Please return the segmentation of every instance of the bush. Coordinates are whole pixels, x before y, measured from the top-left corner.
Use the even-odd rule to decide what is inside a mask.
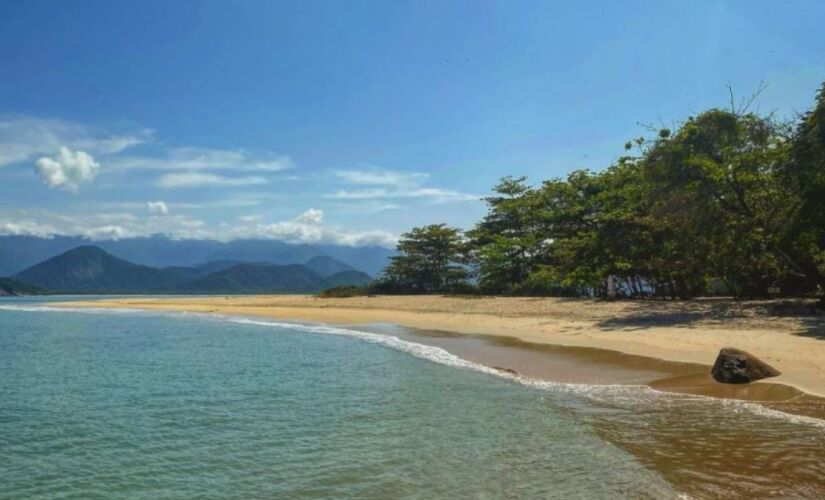
[[[348,285],[350,286],[337,286],[321,291],[317,296],[321,298],[343,298],[368,295],[368,289],[365,287]]]
[[[466,282],[458,282],[449,287],[447,291],[447,295],[460,295],[471,296],[480,295],[481,293],[478,287],[470,283]]]

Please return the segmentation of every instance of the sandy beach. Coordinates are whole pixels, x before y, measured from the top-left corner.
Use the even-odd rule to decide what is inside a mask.
[[[783,375],[769,380],[775,384],[784,384],[814,395],[825,396],[825,321],[815,316],[779,316],[773,313],[771,302],[761,301],[739,302],[720,299],[685,301],[625,301],[609,302],[578,299],[495,297],[468,298],[433,296],[385,296],[324,299],[305,295],[274,295],[270,296],[144,297],[110,299],[65,303],[74,307],[131,308],[154,310],[202,312],[343,324],[390,323],[423,330],[518,339],[527,343],[608,350],[625,354],[686,364],[711,366],[720,348],[730,346],[747,350],[780,370]]]

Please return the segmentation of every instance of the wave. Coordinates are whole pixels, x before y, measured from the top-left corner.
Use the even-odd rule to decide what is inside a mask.
[[[130,308],[114,308],[72,307],[59,307],[47,306],[25,305],[9,305],[5,304],[0,306],[0,310],[4,310],[26,312],[68,312],[77,313],[100,314],[125,314],[146,313],[150,311],[142,309]]]
[[[58,307],[25,305],[0,305],[0,310],[10,310],[26,312],[61,312],[95,314],[135,314],[155,316],[186,317],[225,321],[237,324],[279,328],[309,333],[349,337],[409,354],[421,359],[455,368],[470,370],[512,381],[528,387],[586,397],[600,401],[606,401],[650,399],[680,401],[708,401],[730,406],[736,411],[746,411],[759,416],[778,419],[795,424],[813,426],[825,431],[825,420],[807,416],[792,414],[769,408],[755,402],[660,391],[645,385],[617,384],[584,384],[557,382],[529,377],[495,368],[459,357],[442,348],[408,341],[391,335],[374,333],[355,329],[331,326],[318,323],[307,323],[254,319],[215,313],[209,313],[147,310],[143,309],[117,308]]]

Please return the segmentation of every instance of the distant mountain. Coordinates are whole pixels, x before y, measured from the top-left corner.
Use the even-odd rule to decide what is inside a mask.
[[[161,268],[160,270],[169,275],[172,280],[175,281],[185,282],[205,275],[210,273],[199,268],[179,266],[171,266],[169,267]]]
[[[325,278],[344,271],[354,271],[355,269],[348,264],[327,256],[317,256],[312,258],[303,265],[311,269],[321,276]]]
[[[291,244],[274,240],[238,240],[227,242],[208,240],[174,240],[164,236],[153,236],[115,240],[96,241],[94,245],[119,258],[137,264],[159,268],[174,266],[196,267],[206,262],[226,260],[237,262],[268,262],[274,264],[302,264],[318,256],[330,257],[373,276],[378,276],[394,251],[379,246],[351,247],[332,245]],[[79,246],[89,245],[90,241],[81,237],[66,237],[40,238],[28,236],[0,236],[0,275],[14,275],[38,263]]]
[[[389,258],[396,254],[395,250],[377,246],[354,247],[330,245],[319,245],[315,247],[324,255],[327,255],[335,259],[348,264],[357,270],[362,271],[374,277],[378,277],[389,262]]]
[[[312,246],[304,244],[290,244],[273,240],[248,240],[236,240],[224,243],[209,254],[201,261],[224,260],[233,260],[245,262],[270,262],[276,264],[301,264],[315,256],[324,254],[320,250]]]
[[[179,284],[192,278],[187,272],[175,268],[165,270],[134,264],[115,257],[95,246],[80,246],[27,269],[15,276],[19,280],[54,291],[67,292],[134,292],[164,289],[171,289]]]
[[[64,237],[42,238],[27,236],[0,236],[0,275],[12,276],[31,266],[81,245],[88,244],[87,240],[74,237]]]
[[[175,290],[184,293],[314,293],[334,286],[347,285],[364,285],[372,280],[370,276],[362,272],[353,270],[344,271],[325,277],[306,266],[294,264],[290,265],[258,264],[243,263],[179,285]]]
[[[38,295],[48,293],[45,289],[20,282],[11,278],[0,278],[0,296],[32,295]]]
[[[213,261],[196,268],[192,267],[173,266],[160,269],[154,267],[139,265],[120,259],[95,246],[81,246],[33,266],[16,275],[16,279],[57,292],[98,293],[307,293],[316,292],[332,286],[364,284],[372,279],[364,273],[350,269],[325,276],[304,265],[297,264],[283,265],[264,263],[236,263],[232,261]],[[335,261],[319,260],[315,264],[324,264],[327,268],[347,266]]]
[[[210,274],[216,272],[225,270],[241,264],[246,264],[269,265],[274,264],[271,262],[247,262],[235,260],[217,260],[211,261],[195,266],[195,268],[202,272],[202,274]]]
[[[306,266],[294,264],[290,265],[281,265],[239,264],[233,267],[179,285],[175,290],[185,293],[282,293],[290,292],[295,293],[306,293],[319,290],[323,282],[323,278]]]

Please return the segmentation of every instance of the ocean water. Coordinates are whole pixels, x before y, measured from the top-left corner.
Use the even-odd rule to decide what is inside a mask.
[[[466,362],[440,349],[404,341],[388,335],[324,326],[191,314],[80,310],[58,311],[44,307],[38,299],[0,300],[0,498],[669,498],[747,493],[814,497],[821,490],[825,421],[767,411],[755,405],[715,401],[699,397],[668,395],[638,386],[580,386],[521,379]]]

